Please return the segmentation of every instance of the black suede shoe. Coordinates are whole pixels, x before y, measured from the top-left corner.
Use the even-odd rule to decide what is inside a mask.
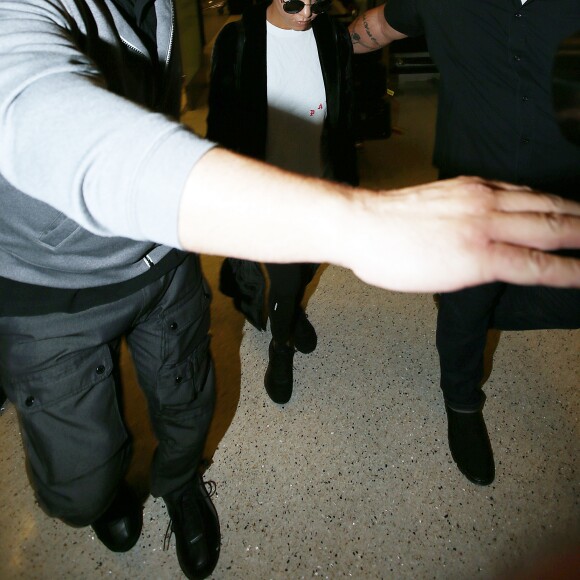
[[[304,354],[308,354],[314,351],[317,345],[317,335],[313,326],[310,322],[305,312],[300,308],[294,331],[294,345],[297,350]]]
[[[218,516],[202,477],[198,475],[180,494],[164,497],[170,518],[170,529],[175,535],[177,557],[181,568],[186,577],[191,580],[200,580],[208,577],[213,571],[219,559],[221,540]]]
[[[139,539],[142,527],[142,508],[135,495],[126,484],[122,483],[114,500],[104,514],[91,524],[99,540],[110,550],[114,552],[125,552],[131,549]]]
[[[277,345],[272,338],[269,347],[269,363],[266,371],[264,380],[267,393],[274,402],[278,404],[286,404],[290,399],[292,394],[293,384],[293,359],[295,351],[294,348],[286,345]]]
[[[481,410],[473,412],[458,412],[446,406],[448,421],[448,435],[451,454],[459,469],[468,480],[479,485],[488,485],[493,482],[495,475],[493,452]]]

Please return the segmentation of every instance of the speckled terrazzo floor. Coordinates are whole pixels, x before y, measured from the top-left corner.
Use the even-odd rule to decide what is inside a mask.
[[[434,341],[436,311],[432,296],[395,294],[366,286],[346,270],[326,266],[311,287],[307,311],[319,334],[319,346],[313,355],[295,355],[295,395],[283,408],[271,403],[262,387],[269,336],[247,326],[225,298],[215,291],[212,332],[218,376],[218,408],[206,451],[213,461],[206,474],[218,484],[215,503],[221,518],[223,546],[214,579],[382,578],[513,578],[517,568],[528,579],[546,556],[571,551],[580,544],[579,469],[580,332],[548,331],[502,334],[493,361],[493,371],[485,388],[488,397],[485,413],[495,452],[498,478],[489,488],[472,485],[459,474],[448,452],[443,405],[438,388],[438,367]],[[88,529],[73,529],[46,517],[36,505],[26,479],[14,408],[9,403],[0,419],[0,579],[106,578],[155,580],[181,577],[173,549],[162,551],[167,519],[162,501],[147,497],[147,468],[154,445],[127,356],[123,360],[129,425],[135,436],[136,455],[128,479],[144,496],[144,532],[136,547],[126,555],[109,553]],[[429,160],[435,98],[432,83],[411,83],[398,93],[395,123],[402,131],[385,142],[368,143],[360,152],[364,182],[392,187],[432,178]],[[220,259],[205,257],[203,268],[215,289]],[[200,108],[193,123],[204,115]],[[564,577],[577,577],[572,569]]]
[[[486,416],[496,453],[497,481],[486,489],[469,484],[455,468],[446,446],[444,412],[439,394],[436,353],[433,346],[435,306],[430,296],[395,294],[368,288],[343,269],[326,268],[307,307],[321,338],[318,349],[313,355],[296,355],[295,395],[290,404],[279,408],[266,398],[262,384],[268,337],[246,327],[237,356],[223,358],[224,327],[218,328],[215,340],[220,382],[218,414],[209,449],[217,445],[208,475],[219,484],[215,501],[222,523],[223,547],[215,578],[485,578],[495,578],[512,565],[526,563],[542,552],[578,539],[578,395],[580,337],[577,332],[503,333],[494,360],[494,371],[487,384]],[[88,529],[74,530],[45,517],[35,505],[26,481],[13,406],[9,406],[0,420],[1,453],[0,539],[0,578],[178,578],[179,572],[173,551],[162,552],[166,518],[162,502],[148,498],[145,504],[145,526],[140,542],[128,555],[108,553]],[[241,321],[232,313],[228,314],[234,337],[241,329]],[[235,376],[241,371],[241,382],[224,384],[223,375]],[[137,429],[137,445],[148,447],[148,437]],[[131,475],[139,487],[141,466],[135,465]],[[140,405],[132,384],[128,390]]]

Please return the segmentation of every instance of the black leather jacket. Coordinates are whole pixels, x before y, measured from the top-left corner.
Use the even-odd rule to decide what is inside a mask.
[[[230,23],[223,28],[215,42],[212,58],[207,138],[235,151],[262,160],[265,156],[267,128],[266,25],[266,4],[253,6],[245,11],[241,21]],[[323,143],[329,158],[335,180],[356,185],[358,181],[352,123],[352,44],[346,28],[326,14],[320,14],[313,22],[313,30],[317,45],[326,92],[327,104],[327,117],[325,121]]]

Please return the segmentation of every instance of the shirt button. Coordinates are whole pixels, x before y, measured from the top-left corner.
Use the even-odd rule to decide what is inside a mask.
[[[530,142],[529,138],[524,137],[522,138],[521,138],[520,142],[523,144],[528,144]]]
[[[96,367],[95,372],[100,375],[104,373],[105,371],[105,367],[104,365],[100,365]]]
[[[514,55],[513,58],[514,61],[519,62],[521,59],[522,58],[518,55]]]
[[[523,97],[522,95],[522,100],[523,102],[527,102],[529,99],[529,97],[525,95]]]
[[[517,12],[513,15],[517,18],[521,18],[522,17],[522,13],[521,12]]]
[[[33,406],[35,402],[35,398],[34,396],[30,396],[26,398],[25,403],[26,406],[29,407]]]

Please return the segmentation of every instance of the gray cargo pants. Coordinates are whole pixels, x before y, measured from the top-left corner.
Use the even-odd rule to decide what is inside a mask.
[[[16,406],[20,421],[29,477],[40,504],[49,515],[60,518],[72,525],[89,525],[107,508],[127,467],[131,447],[119,406],[120,391],[118,366],[120,341],[125,336],[136,367],[139,383],[147,398],[151,422],[158,441],[152,468],[152,495],[163,496],[178,489],[194,477],[201,457],[214,406],[214,372],[209,350],[209,314],[210,292],[202,277],[198,257],[192,254],[176,269],[148,286],[121,300],[74,314],[55,314],[25,317],[0,317],[0,379],[8,397]]]

